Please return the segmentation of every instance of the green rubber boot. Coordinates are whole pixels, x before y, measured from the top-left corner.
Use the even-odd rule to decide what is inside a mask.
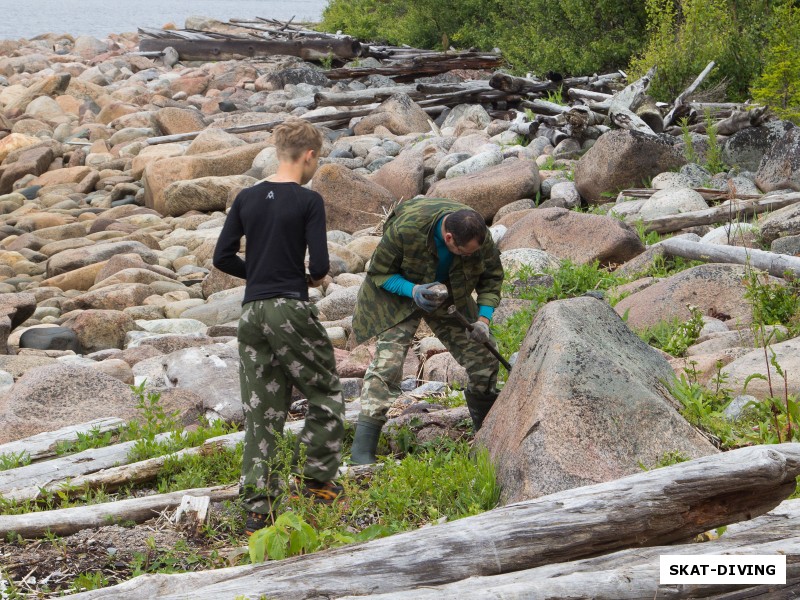
[[[382,420],[377,419],[360,414],[351,453],[351,464],[359,465],[376,463],[376,459],[375,455],[381,430],[384,423]]]

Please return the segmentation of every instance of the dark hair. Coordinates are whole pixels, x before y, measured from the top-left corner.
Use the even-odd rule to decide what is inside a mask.
[[[464,246],[473,240],[477,240],[479,244],[483,244],[485,240],[487,231],[486,224],[482,216],[478,212],[468,209],[462,209],[447,215],[444,224],[444,228],[446,232],[452,234],[454,242],[457,246]]]

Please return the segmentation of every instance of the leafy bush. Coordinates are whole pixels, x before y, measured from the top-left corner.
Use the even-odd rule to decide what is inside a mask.
[[[769,105],[782,117],[800,124],[800,7],[793,7],[788,4],[776,9],[767,36],[767,44],[763,71],[754,84],[752,90],[753,96],[756,101]]]

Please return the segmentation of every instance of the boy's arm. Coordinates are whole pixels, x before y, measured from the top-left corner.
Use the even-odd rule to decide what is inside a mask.
[[[308,268],[310,277],[313,282],[317,282],[321,280],[328,274],[330,266],[327,244],[326,219],[323,198],[317,194],[315,201],[311,202],[306,222],[305,232],[309,255],[309,264]]]
[[[234,202],[225,221],[214,251],[213,262],[214,267],[227,274],[246,279],[246,269],[245,262],[237,255],[244,232],[239,213],[239,198],[237,197]]]

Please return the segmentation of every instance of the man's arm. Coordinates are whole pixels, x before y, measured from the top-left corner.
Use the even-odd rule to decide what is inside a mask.
[[[395,276],[397,276],[404,280],[399,274],[403,258],[403,247],[402,240],[393,227],[390,226],[384,233],[373,254],[370,260],[370,265],[367,276],[370,277],[377,287],[383,287],[391,279]]]
[[[310,207],[307,217],[305,231],[309,254],[309,274],[313,284],[317,283],[327,275],[330,268],[329,255],[327,246],[326,219],[324,204],[322,197],[317,195]]]
[[[213,266],[223,272],[244,279],[246,278],[246,270],[245,261],[237,255],[244,232],[239,213],[240,200],[237,196],[226,219],[216,245],[213,258]]]
[[[476,286],[477,300],[479,307],[479,314],[488,323],[491,319],[495,308],[499,305],[504,274],[499,251],[488,233],[482,250],[484,257],[484,270],[481,274]]]

